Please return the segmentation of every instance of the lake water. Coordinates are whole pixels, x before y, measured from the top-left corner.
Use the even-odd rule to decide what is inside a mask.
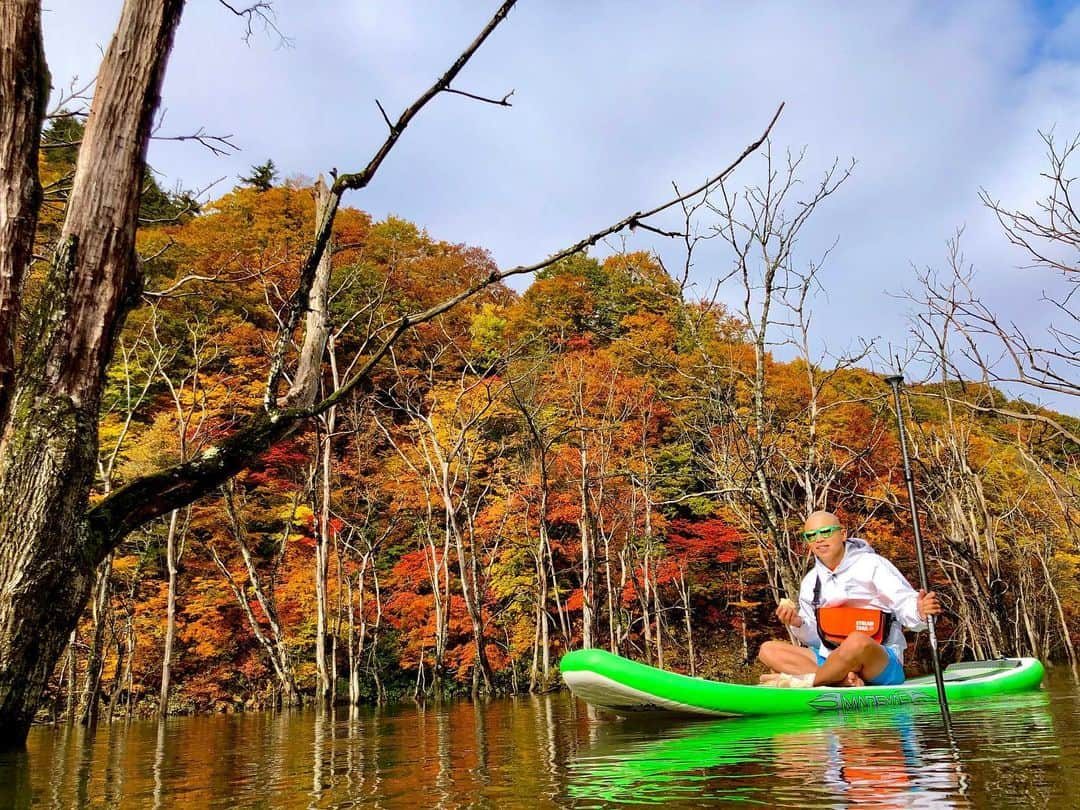
[[[597,807],[662,804],[666,807],[717,805],[805,808],[880,807],[1080,807],[1080,691],[1067,671],[1057,670],[1042,692],[953,706],[954,734],[950,741],[934,708],[798,716],[769,720],[728,720],[668,723],[616,720],[598,714],[566,694],[392,708],[169,718],[168,722],[137,721],[101,727],[94,736],[68,727],[33,728],[26,752],[0,755],[0,807],[221,808],[466,807]]]

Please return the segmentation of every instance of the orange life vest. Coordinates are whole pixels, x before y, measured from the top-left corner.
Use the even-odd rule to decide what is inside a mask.
[[[815,583],[813,603],[819,636],[824,646],[831,650],[836,648],[853,632],[862,632],[868,634],[876,643],[883,644],[889,633],[894,618],[893,613],[870,608],[858,608],[841,605],[825,607],[819,606],[821,585],[819,577]]]

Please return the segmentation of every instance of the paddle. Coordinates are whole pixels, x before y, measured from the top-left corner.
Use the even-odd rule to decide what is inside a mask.
[[[905,479],[907,485],[919,571],[921,588],[925,593],[929,589],[922,544],[922,540],[913,479],[907,448],[907,444],[900,397],[900,387],[903,382],[903,374],[886,377],[886,382],[891,386],[893,391]],[[951,718],[946,697],[943,674],[939,658],[935,626],[935,616],[927,615],[927,621],[933,667],[942,717],[951,734]]]

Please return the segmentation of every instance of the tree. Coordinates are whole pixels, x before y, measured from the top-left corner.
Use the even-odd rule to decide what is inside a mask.
[[[97,452],[97,425],[104,378],[119,331],[138,302],[146,278],[133,250],[147,153],[172,42],[184,8],[183,0],[127,0],[100,67],[57,246],[44,269],[39,295],[32,301],[24,283],[30,266],[42,195],[36,169],[49,82],[42,44],[40,5],[32,0],[12,0],[0,10],[0,84],[0,165],[4,204],[0,208],[0,726],[3,745],[22,745],[53,669],[88,598],[96,569],[129,532],[218,488],[308,418],[323,413],[362,384],[405,331],[434,318],[502,278],[540,270],[682,201],[687,194],[645,212],[636,212],[535,264],[511,268],[463,283],[458,292],[425,310],[404,313],[383,332],[369,334],[359,343],[363,359],[336,393],[316,402],[328,325],[309,301],[343,194],[366,187],[417,114],[439,93],[456,92],[451,83],[512,8],[515,0],[506,0],[451,67],[393,121],[384,115],[390,132],[364,169],[336,175],[309,250],[296,272],[295,289],[280,317],[281,327],[269,354],[262,404],[198,457],[129,482],[93,504],[90,498]],[[763,141],[765,134],[732,163],[691,193],[699,195],[727,176]],[[249,20],[267,5],[261,2],[245,10],[224,4]],[[22,307],[29,313],[24,334],[18,334]]]
[[[246,176],[241,175],[238,179],[242,182],[260,191],[268,191],[274,184],[278,177],[278,173],[275,165],[272,159],[268,159],[265,163],[256,165],[251,167],[250,175]]]
[[[692,427],[708,448],[707,459],[718,493],[723,494],[748,535],[758,539],[761,559],[776,601],[783,593],[797,592],[799,559],[792,547],[789,515],[796,510],[817,508],[825,503],[805,481],[806,493],[798,493],[784,485],[789,473],[781,444],[785,436],[785,415],[777,412],[779,401],[770,390],[776,365],[770,353],[774,348],[794,341],[806,346],[805,327],[800,339],[793,339],[788,329],[807,322],[806,299],[818,268],[813,262],[805,270],[796,263],[794,248],[812,213],[829,198],[850,175],[853,165],[842,169],[836,161],[803,196],[799,174],[806,150],[788,154],[783,162],[774,159],[770,143],[764,151],[765,183],[736,192],[720,184],[716,201],[706,201],[717,220],[711,232],[730,249],[731,269],[726,277],[738,280],[739,314],[746,338],[732,345],[716,339],[707,328],[696,331],[702,347],[700,371],[696,375],[704,382],[702,423]],[[816,429],[817,396],[811,393],[808,404],[810,427]],[[818,382],[812,373],[808,379],[812,393]]]
[[[1080,134],[1060,141],[1051,133],[1041,133],[1046,148],[1045,195],[1029,211],[1008,207],[984,190],[979,196],[998,221],[1007,240],[1019,249],[1027,262],[1025,273],[1050,275],[1040,301],[1049,311],[1041,334],[989,305],[979,292],[976,273],[963,256],[960,230],[947,244],[946,269],[919,271],[917,291],[908,295],[918,307],[912,320],[916,358],[926,363],[937,383],[918,388],[919,409],[934,420],[922,427],[927,513],[942,535],[937,552],[944,576],[956,590],[976,593],[980,598],[960,601],[955,610],[956,645],[975,652],[1043,654],[1055,648],[1076,659],[1060,594],[1070,587],[1077,545],[1075,517],[1080,500],[1076,462],[1080,436],[1075,420],[1024,401],[1047,393],[1069,403],[1080,394],[1080,315],[1074,298],[1080,278],[1080,214],[1074,201],[1075,161],[1080,151]],[[1002,389],[1024,397],[1012,401]],[[999,449],[1001,437],[1010,445]]]
[[[945,365],[941,372],[957,380],[978,376],[987,385],[1002,386],[1030,397],[1045,392],[1067,401],[1080,395],[1080,314],[1075,297],[1080,280],[1080,213],[1073,199],[1075,178],[1070,175],[1080,152],[1080,132],[1063,144],[1050,133],[1040,133],[1047,148],[1048,169],[1041,174],[1049,187],[1031,211],[1008,208],[984,190],[979,194],[984,205],[995,215],[1007,240],[1019,249],[1028,261],[1025,271],[1047,271],[1049,290],[1042,293],[1040,303],[1048,305],[1041,336],[1023,328],[1010,316],[995,312],[978,294],[975,270],[966,263],[961,247],[962,228],[948,243],[947,269],[940,273],[931,269],[918,274],[919,290],[909,295],[922,308],[913,326],[918,349],[934,368]],[[1063,438],[1077,444],[1080,438],[1063,420],[1052,420],[1021,402],[1017,408],[1006,408],[1004,403],[974,403],[958,398],[956,405],[1026,421],[1054,426]],[[946,341],[949,351],[943,354],[939,342]]]

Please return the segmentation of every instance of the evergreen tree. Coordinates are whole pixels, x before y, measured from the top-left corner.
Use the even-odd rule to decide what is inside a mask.
[[[270,189],[274,184],[278,177],[276,167],[272,159],[269,159],[263,164],[252,166],[248,176],[238,176],[241,182],[262,192]]]

